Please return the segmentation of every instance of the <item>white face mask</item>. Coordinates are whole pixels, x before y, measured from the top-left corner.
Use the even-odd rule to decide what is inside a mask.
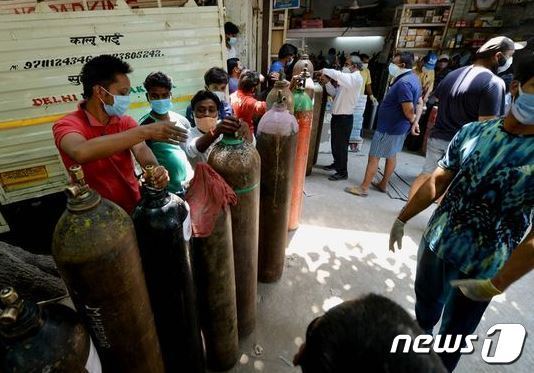
[[[345,66],[342,68],[342,72],[345,73],[351,73],[351,71],[349,67]]]
[[[401,68],[395,64],[394,63],[390,63],[388,67],[389,74],[395,78],[396,77],[401,74]]]
[[[368,68],[368,63],[363,63],[363,68],[366,69]]]
[[[221,102],[224,101],[226,101],[226,96],[225,92],[219,91],[214,91],[213,93],[218,97]]]

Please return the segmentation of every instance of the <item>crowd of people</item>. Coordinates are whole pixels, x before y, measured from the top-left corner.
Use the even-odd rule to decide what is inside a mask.
[[[372,139],[365,174],[360,184],[344,190],[364,198],[371,186],[384,193],[408,133],[420,135],[419,123],[425,106],[438,104],[437,122],[431,131],[422,173],[413,184],[409,200],[391,229],[389,250],[401,249],[405,224],[413,217],[443,197],[427,226],[420,245],[415,285],[417,326],[401,308],[389,300],[372,296],[342,304],[309,325],[305,344],[295,358],[295,364],[301,365],[303,372],[341,372],[359,363],[371,347],[385,362],[378,371],[391,371],[387,366],[407,365],[406,371],[453,371],[460,357],[459,353],[444,353],[439,355],[387,355],[395,333],[432,333],[435,325],[442,319],[440,334],[473,334],[491,298],[534,267],[534,237],[531,229],[534,212],[534,156],[534,60],[531,54],[516,63],[514,79],[510,85],[510,105],[505,104],[506,87],[498,72],[511,66],[514,51],[522,47],[505,36],[488,40],[477,52],[472,65],[452,70],[448,66],[448,57],[429,54],[417,62],[410,52],[395,53],[388,68],[391,82],[378,110],[377,128]],[[264,80],[267,86],[282,77],[290,77],[299,52],[293,45],[285,44],[264,78],[260,73],[244,68],[235,51],[238,28],[227,24],[225,28],[229,57],[226,67],[211,67],[204,75],[204,88],[194,95],[184,116],[173,110],[171,77],[160,71],[149,74],[143,82],[150,109],[138,122],[125,114],[130,104],[130,65],[110,55],[97,56],[85,64],[81,72],[84,99],[76,111],[60,119],[53,127],[55,142],[66,167],[81,163],[88,185],[130,213],[141,198],[132,155],[141,167],[155,164],[154,183],[183,197],[197,162],[206,162],[213,146],[226,134],[238,135],[254,145],[256,125],[267,109],[259,91]],[[348,179],[348,149],[355,107],[360,95],[366,94],[371,102],[377,102],[372,89],[368,55],[356,53],[341,57],[332,49],[326,56],[319,55],[318,74],[327,94],[332,97],[331,140],[333,163],[324,169],[334,171],[328,180],[337,181]],[[386,159],[383,179],[377,183],[373,182],[381,157]],[[363,334],[377,343],[360,343]]]

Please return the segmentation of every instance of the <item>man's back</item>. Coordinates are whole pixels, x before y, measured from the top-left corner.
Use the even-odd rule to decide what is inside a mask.
[[[487,68],[476,65],[471,65],[451,72],[443,79],[435,91],[435,95],[439,100],[437,122],[431,133],[431,137],[450,141],[463,125],[476,121],[481,117],[500,116],[504,114],[505,96],[505,87],[504,82]]]

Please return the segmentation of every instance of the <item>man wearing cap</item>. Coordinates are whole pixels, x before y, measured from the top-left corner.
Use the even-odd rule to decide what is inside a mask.
[[[472,65],[457,69],[449,73],[441,82],[434,92],[434,96],[439,100],[436,124],[431,130],[427,146],[425,162],[421,173],[412,184],[409,195],[409,200],[425,182],[436,168],[439,160],[444,156],[450,142],[456,133],[467,123],[492,119],[504,115],[505,105],[505,83],[496,74],[502,71],[506,71],[512,64],[512,57],[516,49],[520,49],[524,47],[503,36],[499,36],[489,40],[477,51]]]
[[[434,88],[434,84],[435,76],[434,69],[436,65],[437,59],[437,55],[433,52],[431,52],[425,56],[417,61],[414,71],[419,78],[421,82],[422,90],[422,96],[423,102],[425,105],[428,100],[430,94]]]
[[[449,66],[450,59],[449,55],[445,54],[443,54],[439,56],[435,70],[435,76],[434,85],[436,88],[439,84],[452,69]]]

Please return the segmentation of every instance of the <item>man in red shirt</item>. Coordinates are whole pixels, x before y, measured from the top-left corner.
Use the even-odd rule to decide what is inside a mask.
[[[245,121],[249,126],[251,134],[255,133],[255,127],[263,115],[266,111],[266,102],[257,100],[254,95],[256,89],[260,83],[260,77],[259,73],[251,71],[244,71],[240,77],[237,92],[234,92],[230,97],[233,112],[236,117]]]
[[[53,132],[56,145],[67,168],[74,164],[81,164],[88,185],[104,197],[118,204],[130,214],[140,198],[139,185],[135,175],[132,154],[142,167],[159,164],[149,147],[145,144],[145,140],[163,141],[176,144],[187,140],[187,131],[175,126],[173,122],[163,121],[144,126],[138,126],[134,119],[124,114],[129,105],[130,82],[127,74],[133,72],[128,64],[115,57],[108,55],[100,55],[84,65],[81,72],[84,99],[76,111],[62,118],[53,125]],[[158,187],[165,187],[169,179],[167,171],[159,165],[155,170],[154,181]]]

